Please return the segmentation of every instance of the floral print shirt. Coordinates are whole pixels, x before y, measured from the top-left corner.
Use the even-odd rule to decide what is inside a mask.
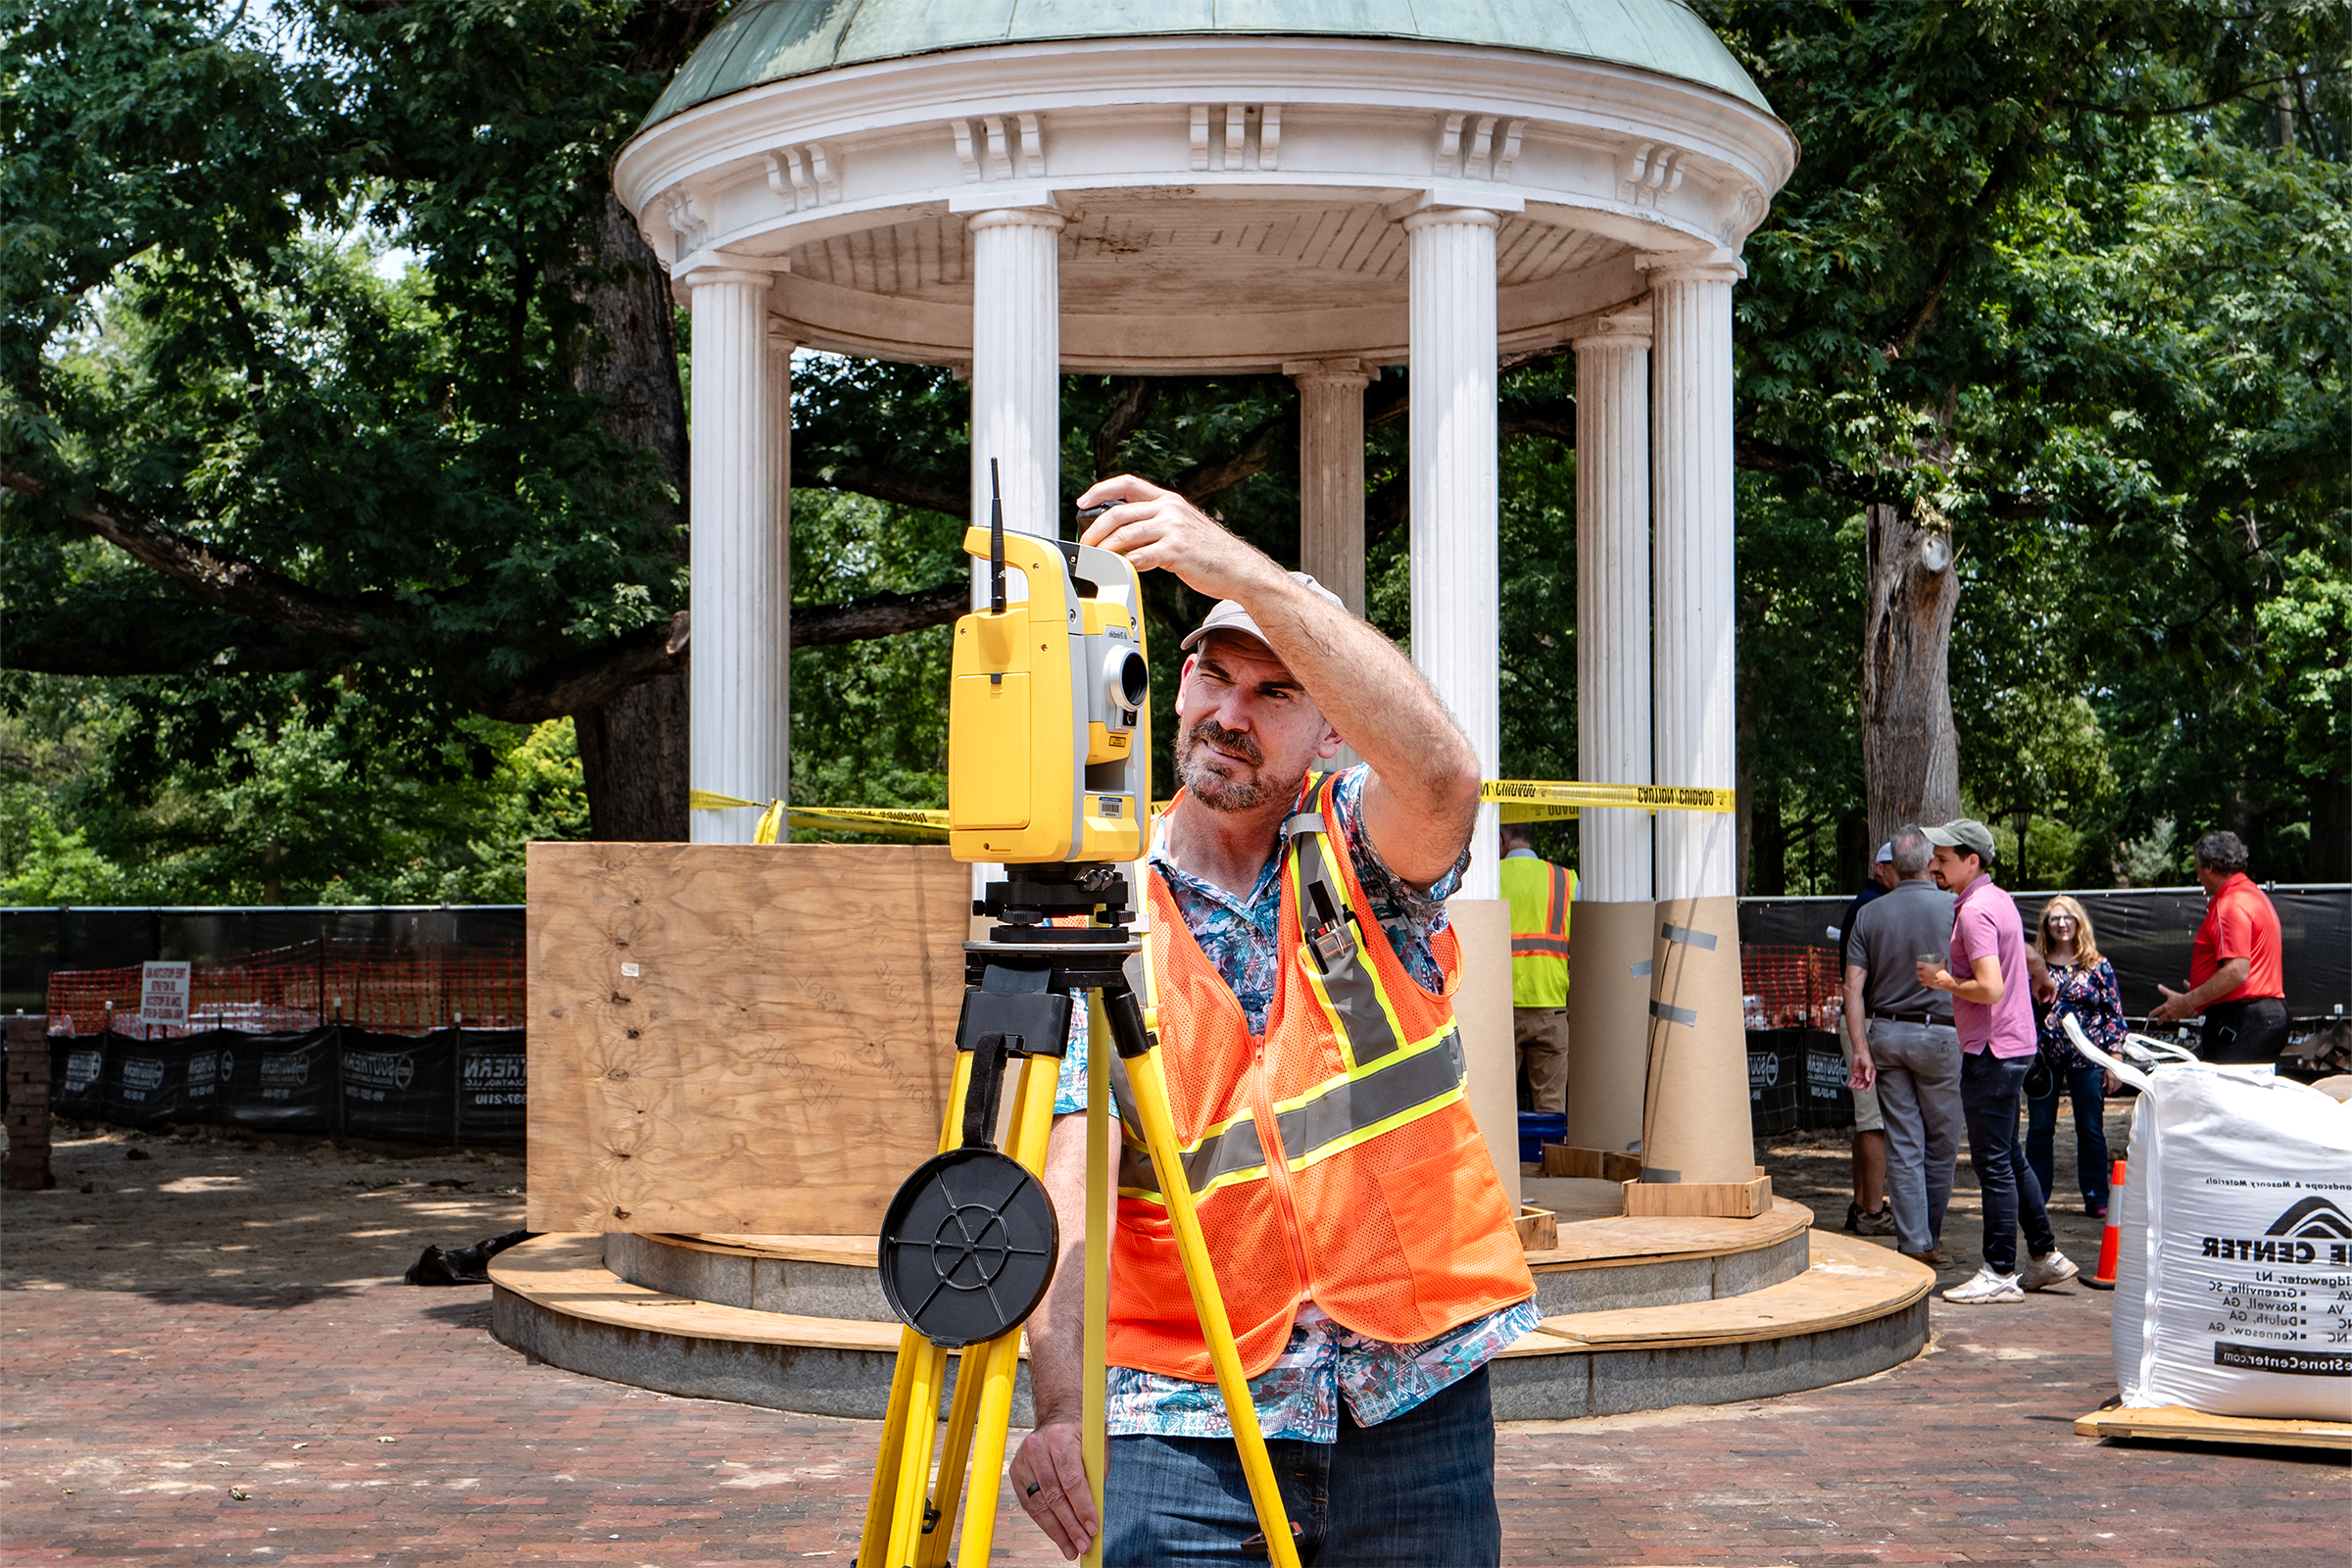
[[[2093,1045],[2112,1054],[2120,1047],[2127,1032],[2118,980],[2111,963],[2104,958],[2089,968],[2052,962],[2047,966],[2057,994],[2046,1006],[2036,1004],[2039,1050],[2054,1062],[2068,1069],[2086,1064],[2063,1028],[2063,1017],[2073,1015]]]
[[[1538,1324],[1542,1314],[1531,1298],[1418,1344],[1394,1345],[1352,1333],[1308,1302],[1301,1306],[1285,1349],[1250,1385],[1263,1436],[1328,1444],[1337,1442],[1341,1400],[1358,1425],[1373,1425],[1410,1409],[1480,1367]],[[1281,855],[1279,844],[1246,899],[1178,868],[1155,841],[1152,858],[1192,934],[1241,1003],[1252,1032],[1262,1032],[1280,975]],[[1430,943],[1446,925],[1445,900],[1458,884],[1469,854],[1425,893],[1400,879],[1383,863],[1361,824],[1361,800],[1370,769],[1360,765],[1342,772],[1333,795],[1340,833],[1378,921],[1413,977],[1433,990],[1444,982]],[[1108,1368],[1107,1430],[1114,1435],[1230,1438],[1231,1432],[1217,1386],[1116,1366]],[[1055,1113],[1081,1111],[1086,1105],[1086,1027],[1082,1003],[1061,1071]],[[1310,778],[1298,807],[1303,809],[1314,783]]]

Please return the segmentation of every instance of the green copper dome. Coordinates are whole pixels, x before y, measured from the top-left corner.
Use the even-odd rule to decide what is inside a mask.
[[[651,125],[699,105],[747,88],[833,69],[950,50],[996,45],[1152,36],[1339,36],[1497,47],[1632,67],[1711,88],[1770,112],[1762,93],[1710,28],[1678,0],[742,0],[710,33],[661,96],[645,122]]]

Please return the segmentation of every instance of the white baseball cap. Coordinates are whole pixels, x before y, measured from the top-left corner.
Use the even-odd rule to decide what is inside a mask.
[[[1179,649],[1189,651],[1212,632],[1235,632],[1253,638],[1271,649],[1271,645],[1248,611],[1238,601],[1224,600],[1213,606],[1200,626],[1183,640]],[[1289,576],[1331,605],[1346,611],[1346,602],[1307,573],[1293,570]]]

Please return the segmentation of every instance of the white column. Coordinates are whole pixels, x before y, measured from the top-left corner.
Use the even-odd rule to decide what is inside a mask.
[[[1745,268],[1720,255],[1694,264],[1648,258],[1654,336],[1653,471],[1654,783],[1731,789],[1736,784],[1735,591],[1732,286]],[[1659,812],[1655,827],[1656,898],[1729,897],[1737,893],[1737,833],[1734,813]]]
[[[1649,384],[1650,318],[1630,313],[1603,318],[1572,344],[1576,353],[1578,777],[1594,783],[1651,783],[1651,723]],[[1653,898],[1651,825],[1646,811],[1587,808],[1580,810],[1580,897],[1595,903],[1649,902]]]
[[[775,527],[780,549],[781,588],[773,626],[783,652],[781,699],[785,714],[785,726],[779,758],[778,784],[774,798],[789,802],[790,718],[791,579],[790,575],[792,425],[791,364],[797,343],[782,322],[770,322],[766,342],[766,365],[770,419],[769,450],[774,472]],[[790,842],[789,823],[778,821],[777,842]]]
[[[974,296],[971,395],[972,522],[985,527],[990,515],[990,459],[999,465],[1006,528],[1049,538],[1059,533],[1059,361],[1057,245],[1065,218],[1051,209],[1018,208],[980,212],[969,217]],[[984,574],[975,574],[975,604],[986,598]]]
[[[1059,394],[1058,236],[1066,221],[1052,209],[1016,208],[982,211],[966,219],[972,246],[973,316],[971,375],[971,522],[984,527],[990,520],[992,457],[997,463],[1006,529],[1044,537],[1059,535]],[[983,863],[972,866],[973,897],[1003,875],[1001,866]],[[971,603],[976,610],[989,603],[986,567],[974,565]]]
[[[1498,470],[1495,215],[1481,209],[1435,208],[1405,218],[1409,238],[1411,638],[1412,660],[1469,737],[1485,778],[1496,777],[1499,764],[1498,636]],[[1473,841],[1473,858],[1458,896],[1471,899],[1498,899],[1495,808],[1481,807]]]
[[[770,273],[711,268],[687,273],[692,318],[690,753],[691,787],[763,802],[783,795],[787,778],[789,558],[780,519],[779,472],[774,450],[778,416],[768,362],[766,308]],[[758,810],[692,811],[694,842],[750,842],[755,832]]]
[[[1365,482],[1363,394],[1373,375],[1359,361],[1350,359],[1287,363],[1282,368],[1295,380],[1299,396],[1299,567],[1339,596],[1357,616],[1365,613],[1364,555]]]

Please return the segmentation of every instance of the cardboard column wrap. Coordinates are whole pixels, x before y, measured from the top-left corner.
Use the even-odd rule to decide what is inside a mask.
[[[1727,897],[1658,901],[1654,907],[1648,1057],[1642,1138],[1643,1181],[1745,1183],[1755,1176],[1748,1094],[1736,899]]]
[[[1649,1004],[1656,925],[1652,901],[1576,904],[1572,915],[1571,1044],[1566,1090],[1566,1146],[1614,1152],[1636,1149],[1642,1137],[1649,1037]]]
[[[1452,1001],[1465,1055],[1468,1101],[1491,1153],[1504,1193],[1516,1212],[1521,1194],[1517,1137],[1516,1059],[1511,1003],[1510,907],[1507,901],[1458,898],[1446,902],[1447,914],[1461,948],[1461,983]]]

